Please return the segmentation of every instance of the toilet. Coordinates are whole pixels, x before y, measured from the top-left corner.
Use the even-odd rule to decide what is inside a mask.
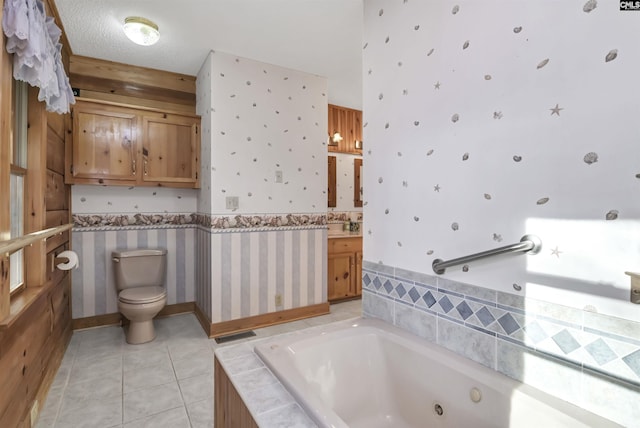
[[[167,300],[166,290],[164,284],[166,273],[166,259],[167,251],[163,249],[128,249],[112,251],[112,260],[114,269],[115,283],[118,293],[118,308],[120,313],[130,321],[129,328],[126,334],[126,341],[130,344],[140,344],[153,341],[156,335],[153,322],[153,318],[159,313],[166,304]]]

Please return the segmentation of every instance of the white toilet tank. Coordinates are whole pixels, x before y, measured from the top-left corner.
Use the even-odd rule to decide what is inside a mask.
[[[116,250],[112,252],[112,259],[114,268],[115,282],[118,291],[129,288],[151,286],[159,286],[164,287],[164,282],[166,274],[166,249],[129,249],[125,250]]]

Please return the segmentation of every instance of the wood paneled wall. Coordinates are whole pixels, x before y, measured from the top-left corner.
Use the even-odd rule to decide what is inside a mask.
[[[5,50],[6,41],[4,32],[0,32],[0,41],[2,45],[0,51],[0,172],[0,195],[10,195],[10,177],[9,172],[11,161],[11,147],[8,143],[12,138],[11,122],[12,118],[12,81],[11,77],[12,69],[12,58]],[[0,318],[8,314],[10,309],[9,290],[9,258],[4,255],[0,255]],[[10,206],[3,197],[0,201],[0,241],[10,239]],[[4,11],[0,10],[0,19]]]
[[[63,274],[60,279],[51,280],[21,314],[15,318],[15,322],[0,331],[0,369],[3,380],[0,392],[0,427],[30,427],[36,422],[31,420],[31,410],[36,402],[41,406],[57,371],[72,333],[70,319],[69,299],[70,281],[70,274]],[[22,296],[18,300],[29,296]]]
[[[214,428],[257,428],[258,426],[242,399],[217,359],[214,359],[214,398]]]
[[[70,273],[55,269],[54,256],[69,247],[70,233],[66,232],[35,244],[26,249],[25,268],[26,288],[0,303],[0,399],[0,427],[30,427],[35,424],[31,412],[36,402],[41,406],[57,371],[71,336]],[[64,140],[67,136],[68,118],[46,112],[44,105],[37,100],[37,89],[29,88],[28,166],[25,181],[25,234],[70,222],[70,187],[63,184],[64,161]],[[2,36],[0,62],[0,241],[8,239],[10,228],[10,195],[9,186],[12,151],[12,113],[13,93],[12,58],[5,50],[6,39]],[[0,256],[0,294],[6,296],[1,289],[9,287],[8,258]],[[51,12],[51,2],[46,0],[47,10]],[[63,52],[63,57],[68,58],[68,53]]]
[[[138,106],[156,108],[164,111],[168,111],[195,114],[196,96],[196,76],[191,76],[124,64],[87,57],[72,55],[70,59],[70,82],[72,87],[80,90],[80,96],[87,99],[108,101]]]
[[[3,378],[3,387],[0,391],[0,427],[29,427],[36,422],[31,420],[31,410],[36,402],[42,404],[54,378],[72,334],[70,300],[70,272],[55,269],[55,255],[69,248],[70,236],[68,231],[26,248],[25,268],[26,288],[10,298],[10,315],[0,320],[0,372]],[[61,161],[64,152],[65,118],[45,111],[43,104],[37,102],[37,89],[30,88],[29,99],[28,164],[26,180],[25,217],[25,234],[70,222],[70,187],[63,184],[64,165]],[[2,194],[2,205],[9,205],[8,194]],[[3,166],[2,175],[9,176],[9,170]],[[11,78],[3,73],[2,79]]]
[[[328,107],[328,131],[330,142],[328,149],[329,152],[338,152],[356,154],[362,154],[362,148],[356,147],[355,141],[362,142],[362,132],[363,128],[362,119],[362,111],[329,104]],[[343,138],[341,142],[334,143],[330,140],[337,131]]]

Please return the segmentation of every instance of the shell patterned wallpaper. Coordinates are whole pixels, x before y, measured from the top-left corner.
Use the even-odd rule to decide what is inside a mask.
[[[326,198],[327,176],[326,170],[327,82],[325,78],[217,51],[210,54],[198,75],[198,112],[203,116],[203,177],[210,177],[203,179],[202,194],[199,210],[205,213],[231,213],[225,206],[226,196],[239,197],[239,208],[232,213],[327,213]],[[282,178],[281,183],[275,179],[279,172]]]
[[[72,185],[72,205],[74,214],[115,214],[119,215],[126,214],[153,213],[161,214],[192,213],[196,211],[198,190],[192,189],[180,189],[152,187],[97,186],[93,185]]]
[[[640,127],[640,92],[636,81],[640,73],[638,14],[618,10],[618,1],[471,1],[365,0],[365,31],[363,45],[365,171],[364,176],[365,199],[364,256],[368,261],[431,274],[431,262],[437,258],[446,260],[517,242],[526,234],[538,235],[543,243],[541,254],[500,258],[448,269],[445,276],[462,282],[638,320],[638,307],[629,303],[629,280],[624,271],[640,271]]]

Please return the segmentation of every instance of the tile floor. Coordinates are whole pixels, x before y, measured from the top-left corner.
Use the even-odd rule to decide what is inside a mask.
[[[39,417],[37,428],[89,428],[126,428],[151,427],[156,428],[213,427],[213,350],[220,347],[354,317],[361,316],[361,300],[356,300],[332,305],[331,314],[255,330],[256,337],[219,344],[205,335],[194,314],[184,314],[155,320],[157,338],[148,344],[130,345],[126,343],[122,329],[115,326],[98,328],[74,332],[71,341]]]

